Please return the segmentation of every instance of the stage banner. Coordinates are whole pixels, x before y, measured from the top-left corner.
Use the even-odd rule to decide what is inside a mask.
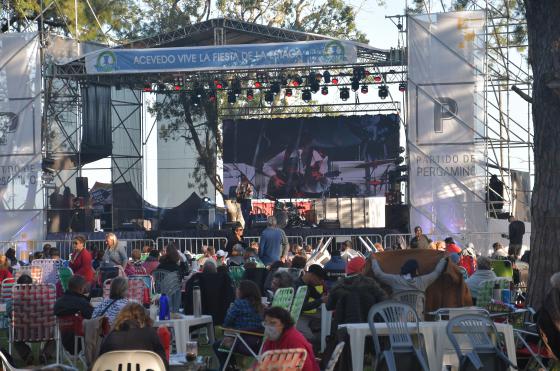
[[[487,232],[485,200],[484,148],[481,139],[485,136],[484,119],[484,49],[485,13],[481,11],[466,11],[412,16],[408,17],[408,117],[409,191],[411,210],[410,224],[411,230],[418,225],[422,226],[425,233],[439,235],[467,232]]]
[[[43,239],[43,229],[44,205],[41,183],[41,76],[39,53],[39,39],[37,33],[13,33],[0,35],[0,221],[0,240],[16,240]]]
[[[330,64],[334,65],[357,63],[357,47],[353,42],[334,40],[321,41],[229,45],[147,49],[107,49],[86,55],[86,73],[92,74],[138,73],[157,72],[246,69],[255,68],[308,66]]]
[[[395,169],[396,160],[399,156],[399,117],[395,114],[373,115],[249,120],[223,120],[224,154],[224,187],[230,198],[236,198],[236,187],[244,175],[254,187],[254,198],[304,198],[384,196],[388,189],[390,172]]]

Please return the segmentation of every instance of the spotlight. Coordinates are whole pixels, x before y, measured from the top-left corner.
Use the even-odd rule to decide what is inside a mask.
[[[328,88],[327,86],[323,86],[321,89],[321,94],[325,96],[328,95]]]
[[[278,82],[274,82],[271,86],[270,91],[275,95],[279,93],[280,93],[280,83]]]
[[[311,99],[311,91],[308,89],[304,89],[302,92],[302,100],[305,102],[309,102]]]
[[[381,99],[385,99],[388,97],[388,93],[389,93],[388,89],[386,85],[380,85],[378,89],[378,95]]]
[[[174,86],[174,90],[177,91],[181,90],[181,86],[177,84],[175,85]]]
[[[233,104],[236,103],[236,99],[237,99],[236,95],[232,90],[228,91],[227,98],[229,104]]]
[[[359,88],[360,86],[359,82],[356,78],[352,78],[351,81],[351,87],[352,91],[356,92]]]
[[[382,76],[377,74],[378,75],[375,75],[373,79],[374,79],[374,82],[379,83],[382,81]]]
[[[190,100],[193,105],[194,106],[198,106],[200,103],[200,98],[194,93],[193,93]]]
[[[359,81],[366,77],[366,72],[364,67],[354,67],[353,70],[353,77]]]
[[[310,88],[313,93],[317,93],[319,91],[320,87],[319,82],[316,80],[312,80],[310,86]]]
[[[405,92],[406,90],[407,85],[406,84],[405,82],[401,82],[399,85],[399,91],[401,92]]]
[[[224,86],[224,84],[218,80],[214,80],[214,84],[217,89],[222,89]]]
[[[274,94],[271,90],[267,90],[265,94],[265,101],[269,103],[272,103],[274,99]]]
[[[254,94],[253,89],[249,89],[247,90],[247,94],[246,96],[248,101],[252,101],[254,98]]]
[[[287,88],[286,90],[285,88],[285,96],[287,97],[291,97],[293,94],[293,92],[291,88]]]
[[[340,99],[344,101],[348,100],[350,95],[349,90],[347,87],[344,87],[340,89]]]
[[[333,83],[331,84],[337,85],[339,82],[339,78],[337,77],[332,77],[331,82]]]
[[[210,102],[215,102],[216,100],[216,92],[213,90],[211,90],[208,95],[208,98]]]
[[[406,149],[404,147],[400,146],[398,151],[399,153],[400,155],[400,153],[404,153]]]
[[[369,90],[368,91],[368,86],[366,85],[362,85],[361,89],[361,93],[363,94],[367,94]]]
[[[233,91],[237,98],[241,93],[241,83],[237,78],[233,83]]]
[[[148,84],[144,84],[143,91],[146,92],[151,92],[153,91],[152,86],[152,84],[150,83],[146,83]]]
[[[259,81],[255,81],[254,86],[256,88],[260,88],[262,87],[262,83]]]
[[[296,75],[292,80],[291,82],[293,87],[298,87],[303,84],[302,78],[298,75]]]
[[[401,156],[397,157],[394,161],[395,165],[399,165],[405,161],[405,158]]]
[[[324,71],[323,75],[324,83],[327,84],[331,83],[331,75],[329,71],[327,70],[328,71]]]

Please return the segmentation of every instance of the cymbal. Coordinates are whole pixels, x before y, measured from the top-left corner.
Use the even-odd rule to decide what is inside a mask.
[[[372,167],[376,167],[380,165],[392,163],[397,160],[395,159],[386,159],[382,160],[376,160],[368,162],[354,166],[354,168],[361,168]]]

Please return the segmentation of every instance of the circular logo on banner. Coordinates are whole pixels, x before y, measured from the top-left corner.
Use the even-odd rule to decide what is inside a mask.
[[[116,66],[117,60],[116,55],[111,51],[103,51],[98,55],[95,67],[98,72],[111,72],[116,70]]]
[[[345,49],[342,43],[338,40],[334,40],[327,43],[324,48],[324,56],[327,62],[343,62],[345,59]]]

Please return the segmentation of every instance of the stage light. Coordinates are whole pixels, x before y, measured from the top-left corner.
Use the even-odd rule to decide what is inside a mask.
[[[373,79],[374,79],[374,82],[379,83],[382,81],[382,76],[377,74],[378,75],[375,75]]]
[[[406,151],[405,147],[400,146],[399,149],[399,154],[402,153],[404,153]]]
[[[265,94],[265,101],[269,103],[272,103],[274,99],[274,94],[271,90],[267,90]]]
[[[177,91],[181,90],[181,86],[179,85],[174,85],[174,90]]]
[[[319,91],[320,87],[319,83],[317,80],[313,80],[310,85],[310,89],[313,93],[317,93]]]
[[[387,98],[389,93],[388,88],[386,85],[380,85],[378,89],[378,94],[379,98],[384,99],[386,99]]]
[[[218,80],[214,80],[215,87],[218,89],[222,89],[224,86],[224,84]]]
[[[236,79],[233,83],[233,91],[237,98],[241,93],[241,84],[240,80]]]
[[[323,86],[321,89],[321,94],[325,96],[328,95],[328,88],[327,86]]]
[[[349,90],[347,87],[344,87],[340,89],[340,99],[344,101],[348,100],[350,95]]]
[[[400,92],[404,92],[406,91],[406,87],[407,87],[406,83],[402,82],[399,85],[399,90]]]
[[[278,82],[273,82],[271,86],[270,91],[275,95],[280,93],[280,83]]]
[[[236,101],[237,98],[234,92],[232,91],[228,91],[227,99],[229,104],[233,104],[237,102]]]
[[[247,95],[246,96],[248,101],[252,101],[254,98],[254,93],[252,89],[248,89],[247,91]]]
[[[338,85],[339,81],[339,78],[337,77],[332,77],[331,82],[333,83],[331,84]]]
[[[352,91],[356,92],[359,88],[360,86],[359,82],[356,78],[352,78],[351,81],[351,87]]]
[[[363,67],[354,67],[353,70],[353,77],[359,81],[365,78],[365,68]]]
[[[398,165],[404,162],[405,160],[405,158],[401,156],[397,157],[394,161],[395,165]]]
[[[296,75],[292,80],[292,86],[297,87],[298,87],[303,84],[302,78],[298,75]]]
[[[280,76],[280,81],[283,87],[284,86],[288,86],[288,79],[286,77],[282,76]]]
[[[260,88],[262,87],[262,83],[260,81],[256,81],[254,84],[255,89],[256,88]]]
[[[200,103],[200,99],[197,95],[193,93],[191,96],[190,100],[193,105],[194,106],[198,106]]]
[[[146,83],[148,84],[144,84],[143,91],[146,92],[152,92],[153,88],[152,90],[152,84],[150,83]]]
[[[311,99],[311,91],[308,89],[304,89],[302,92],[302,100],[305,102],[309,102]]]
[[[329,71],[327,70],[325,71],[324,71],[323,75],[324,83],[328,84],[331,83],[331,75]]]
[[[216,92],[213,90],[211,90],[208,95],[208,98],[210,102],[215,102],[216,100]]]
[[[194,92],[195,92],[197,97],[200,98],[204,95],[204,89],[198,84],[196,84],[195,87]]]
[[[162,92],[167,90],[167,88],[165,84],[161,83],[160,83],[158,84],[157,85],[157,91],[162,91]]]
[[[363,94],[367,94],[369,90],[367,85],[362,85],[361,89],[361,93]]]
[[[322,80],[323,76],[321,73],[316,73],[315,76],[315,80],[316,78],[317,82],[320,82]]]
[[[293,92],[291,88],[287,88],[286,90],[285,88],[285,96],[287,97],[291,97],[293,94]]]

